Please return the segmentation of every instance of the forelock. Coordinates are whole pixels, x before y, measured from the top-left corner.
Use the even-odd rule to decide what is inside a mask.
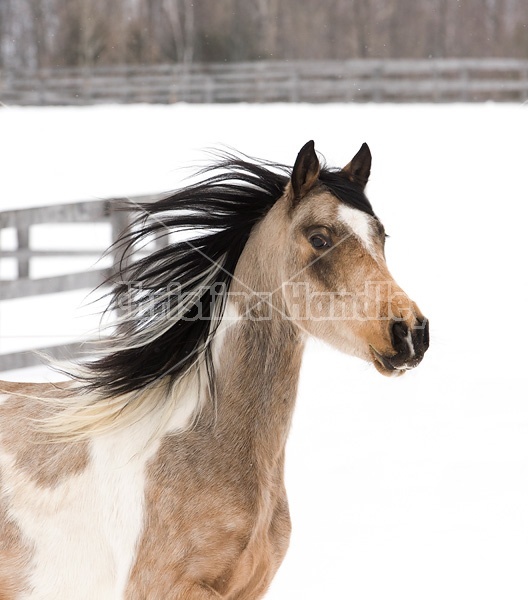
[[[320,182],[334,195],[342,202],[346,205],[359,210],[372,216],[376,216],[361,186],[351,180],[344,174],[340,171],[336,171],[325,168],[320,171],[319,178]]]

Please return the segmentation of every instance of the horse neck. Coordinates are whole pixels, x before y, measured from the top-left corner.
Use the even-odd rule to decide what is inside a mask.
[[[241,443],[249,444],[254,450],[253,460],[264,462],[269,459],[273,461],[282,456],[294,408],[305,337],[294,323],[287,318],[281,290],[281,277],[278,267],[281,261],[279,246],[269,241],[276,240],[284,222],[283,207],[275,205],[266,219],[267,223],[254,230],[239,261],[231,288],[231,299],[226,310],[231,317],[215,351],[218,427],[239,447]],[[266,225],[274,230],[275,236],[268,235]]]
[[[240,320],[225,333],[221,349],[217,354],[215,424],[216,434],[229,441],[233,448],[244,448],[252,454],[250,458],[257,465],[270,467],[281,461],[293,413],[304,344],[301,337],[294,329],[293,325],[284,320],[279,314],[268,320],[262,321]]]

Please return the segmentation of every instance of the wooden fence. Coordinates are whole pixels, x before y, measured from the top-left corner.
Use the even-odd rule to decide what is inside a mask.
[[[528,100],[528,60],[502,59],[375,60],[368,59],[341,61],[261,61],[241,63],[97,67],[44,69],[37,71],[0,71],[0,101],[6,105],[66,105],[106,103],[170,103],[179,102],[202,103],[265,102],[439,102],[506,101],[523,102]]]
[[[128,217],[126,212],[115,210],[115,206],[123,199],[115,198],[99,201],[91,201],[0,212],[0,230],[10,228],[15,230],[17,242],[15,249],[5,250],[0,247],[0,259],[8,259],[15,260],[17,265],[17,278],[0,280],[0,302],[24,297],[61,292],[85,288],[95,288],[107,279],[111,274],[111,267],[50,277],[31,278],[31,261],[35,258],[46,258],[80,256],[99,257],[107,248],[98,250],[86,249],[36,250],[31,247],[31,228],[36,225],[66,223],[108,223],[112,232],[112,239],[116,240],[128,223]],[[41,361],[31,350],[6,354],[0,354],[0,372],[34,365]],[[75,354],[79,348],[79,344],[76,343],[36,349],[53,357]],[[142,202],[152,200],[150,196],[134,197],[135,202]],[[114,253],[114,264],[121,258]]]

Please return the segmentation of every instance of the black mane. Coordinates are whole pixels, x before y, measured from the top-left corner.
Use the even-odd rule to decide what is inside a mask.
[[[220,321],[235,268],[253,227],[260,221],[283,194],[292,169],[276,163],[254,162],[230,155],[201,173],[206,176],[201,182],[184,188],[157,202],[127,205],[128,209],[140,214],[116,244],[124,256],[116,276],[112,278],[110,309],[117,309],[122,315],[110,346],[106,346],[100,357],[86,364],[85,375],[80,377],[88,390],[96,391],[105,397],[136,391],[160,381],[174,382],[200,361],[204,361],[211,380],[213,370],[210,342]],[[372,208],[361,189],[338,172],[323,167],[319,181],[342,201],[372,215]],[[133,262],[133,254],[153,240],[158,241],[158,249]]]
[[[340,171],[332,170],[325,168],[319,173],[319,180],[338,198],[344,203],[352,207],[360,210],[372,216],[375,216],[371,205],[363,191],[362,187],[356,183],[352,182],[349,178]]]

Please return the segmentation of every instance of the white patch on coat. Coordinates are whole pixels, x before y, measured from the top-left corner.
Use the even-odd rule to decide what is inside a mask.
[[[212,343],[212,351],[213,363],[216,370],[220,369],[221,363],[220,357],[222,349],[224,345],[226,336],[228,330],[236,326],[240,322],[242,318],[235,303],[228,301],[226,304],[224,312]]]
[[[204,403],[207,399],[207,375],[205,367],[203,366],[185,376],[174,385],[172,392],[175,401],[167,403],[164,412],[167,416],[160,419],[160,426],[164,428],[164,433],[173,433],[185,431],[192,426]]]
[[[371,255],[375,256],[376,252],[373,237],[372,228],[370,222],[371,217],[362,211],[340,203],[338,210],[338,214],[340,219],[348,228],[361,242],[365,248]]]
[[[15,458],[0,448],[0,469],[10,516],[20,529],[27,543],[33,547],[33,554],[29,590],[20,596],[20,600],[123,600],[131,568],[135,560],[138,543],[144,526],[145,465],[159,448],[159,441],[152,441],[159,429],[159,415],[149,419],[143,419],[125,430],[95,437],[89,442],[90,462],[82,473],[68,477],[54,487],[41,487],[24,472],[16,467]]]

